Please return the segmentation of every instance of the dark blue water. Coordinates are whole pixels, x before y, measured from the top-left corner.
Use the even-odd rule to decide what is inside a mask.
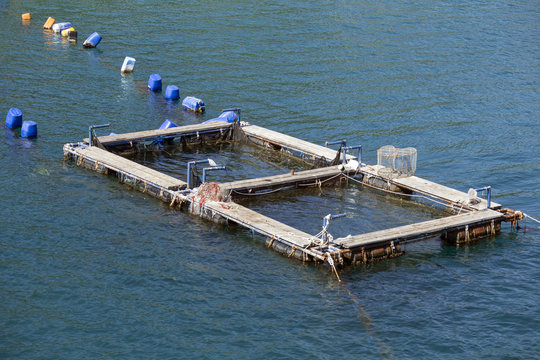
[[[115,133],[156,128],[167,118],[184,126],[216,117],[224,107],[239,106],[246,121],[318,143],[342,138],[364,147],[365,162],[376,163],[376,149],[386,144],[417,147],[419,176],[462,190],[491,184],[495,201],[540,219],[540,7],[537,1],[373,2],[187,2],[139,1],[130,2],[0,1],[0,104],[3,115],[13,106],[22,109],[24,119],[38,122],[39,139],[23,140],[17,131],[3,130],[0,135],[0,185],[2,197],[0,220],[0,358],[106,358],[242,358],[527,359],[539,356],[540,231],[514,231],[505,223],[499,236],[460,248],[442,246],[437,239],[410,245],[404,257],[368,266],[343,269],[340,284],[326,267],[302,264],[276,254],[247,232],[229,230],[188,215],[106,177],[63,161],[62,144],[85,138],[90,124],[109,123]],[[439,209],[393,198],[365,188],[354,187],[284,193],[245,202],[249,207],[314,234],[319,232],[323,215],[345,211],[350,215],[333,223],[330,231],[339,237],[444,216]],[[211,155],[231,167],[230,173],[212,174],[216,179],[247,178],[254,170],[272,174],[300,166],[289,160],[268,159],[258,151],[224,147]],[[166,85],[178,85],[182,96],[201,97],[207,105],[207,113],[197,117],[145,89],[149,74],[158,72]],[[77,45],[41,29],[48,16],[73,23],[80,35]],[[139,160],[181,176],[186,170],[176,157],[160,153]],[[104,38],[96,49],[82,49],[82,41],[95,30]],[[136,57],[135,73],[123,76],[119,70],[125,56]],[[32,21],[21,24],[21,13],[31,12]],[[207,157],[195,151],[184,158]],[[528,228],[540,226],[528,220]]]

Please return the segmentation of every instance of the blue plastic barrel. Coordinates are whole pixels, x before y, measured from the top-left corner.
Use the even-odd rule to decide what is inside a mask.
[[[84,40],[83,47],[92,48],[97,46],[100,42],[102,38],[101,37],[97,32],[93,32],[85,41]]]
[[[185,109],[197,112],[202,112],[205,110],[205,106],[203,101],[202,100],[195,97],[189,96],[187,96],[182,102],[182,107]]]
[[[165,92],[165,98],[171,100],[175,100],[179,99],[179,88],[175,85],[168,85]]]
[[[148,88],[152,91],[161,91],[162,89],[162,80],[160,75],[158,74],[151,74],[148,81]]]
[[[37,137],[37,126],[36,122],[28,120],[23,122],[21,130],[21,137],[27,138],[36,137]]]
[[[237,114],[235,111],[226,111],[222,113],[221,113],[218,118],[223,120],[224,121],[231,123],[238,119]]]
[[[6,121],[5,123],[6,127],[11,128],[16,128],[21,127],[22,123],[22,112],[20,109],[16,108],[11,108],[8,112],[6,117]]]
[[[68,29],[72,26],[70,22],[64,22],[62,23],[57,23],[52,26],[52,28],[53,32],[58,33],[59,33],[63,30]]]
[[[171,128],[179,126],[173,122],[169,121],[171,120],[166,119],[161,125],[159,128],[160,129],[164,129]]]

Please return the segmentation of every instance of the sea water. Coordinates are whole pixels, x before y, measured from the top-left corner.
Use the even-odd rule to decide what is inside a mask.
[[[463,247],[444,246],[436,239],[409,245],[405,256],[375,264],[340,270],[341,284],[327,267],[298,262],[266,249],[261,238],[204,221],[118,183],[116,178],[97,174],[63,160],[62,144],[86,138],[89,125],[110,123],[110,128],[97,130],[100,135],[158,128],[165,118],[184,126],[217,117],[224,108],[241,107],[242,120],[316,143],[346,139],[349,145],[362,144],[365,163],[376,163],[376,151],[380,146],[415,147],[418,153],[417,175],[462,191],[490,185],[496,202],[540,219],[540,95],[540,40],[538,3],[532,1],[374,2],[252,1],[191,3],[141,0],[127,4],[116,1],[84,1],[68,4],[58,1],[0,1],[0,106],[5,115],[12,106],[22,110],[24,119],[38,123],[38,139],[22,139],[19,130],[3,129],[0,138],[0,250],[0,357],[16,359],[178,358],[465,359],[519,359],[539,356],[539,232],[534,221],[521,222],[530,229],[517,232],[503,222],[501,235]],[[319,233],[323,215],[345,212],[349,216],[331,222],[330,231],[334,236],[346,236],[445,216],[440,210],[353,185],[348,187],[284,192],[245,201],[244,205],[312,234]],[[288,158],[240,145],[141,155],[136,160],[183,178],[186,160],[211,157],[230,171],[208,175],[217,181],[283,173],[302,166]],[[206,103],[204,115],[182,111],[181,105],[147,89],[148,76],[159,73],[164,85],[178,85],[181,98],[194,95]],[[90,50],[41,28],[49,16],[72,23],[83,39],[97,30],[104,40]],[[121,74],[120,68],[126,55],[138,59],[132,74]],[[30,12],[33,19],[22,24],[20,14]]]

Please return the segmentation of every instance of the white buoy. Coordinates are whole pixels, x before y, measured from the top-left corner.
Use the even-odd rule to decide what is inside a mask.
[[[121,70],[122,73],[128,72],[132,72],[133,71],[136,60],[135,58],[129,57],[125,57]]]

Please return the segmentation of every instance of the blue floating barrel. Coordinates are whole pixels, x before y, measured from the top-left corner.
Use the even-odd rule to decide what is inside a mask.
[[[59,33],[63,30],[69,29],[71,27],[71,23],[69,22],[65,22],[61,23],[57,23],[52,26],[52,28],[53,32],[58,33]]]
[[[171,121],[167,119],[160,125],[159,129],[166,129],[171,128],[179,126],[178,125]]]
[[[11,108],[8,112],[6,117],[6,121],[5,123],[6,127],[11,128],[16,128],[21,127],[22,123],[22,112],[20,109],[16,108]]]
[[[205,106],[203,101],[202,100],[195,97],[189,96],[187,96],[183,101],[181,106],[185,109],[197,112],[202,112],[205,110]]]
[[[222,113],[216,118],[211,119],[203,122],[204,123],[223,122],[232,123],[236,120],[238,119],[237,113],[234,111],[226,111]]]
[[[96,47],[98,45],[102,38],[101,37],[97,32],[93,32],[85,41],[84,40],[83,47],[92,48]]]
[[[36,122],[27,120],[23,122],[21,130],[21,137],[27,138],[36,137],[37,137],[37,126]]]
[[[165,98],[171,100],[175,100],[179,99],[179,88],[175,85],[168,85],[165,92]]]
[[[160,75],[158,74],[151,74],[148,81],[148,88],[152,91],[161,91],[162,89],[162,80]]]
[[[218,118],[223,120],[224,121],[231,123],[238,119],[237,113],[234,111],[226,111],[222,113],[221,113]]]

